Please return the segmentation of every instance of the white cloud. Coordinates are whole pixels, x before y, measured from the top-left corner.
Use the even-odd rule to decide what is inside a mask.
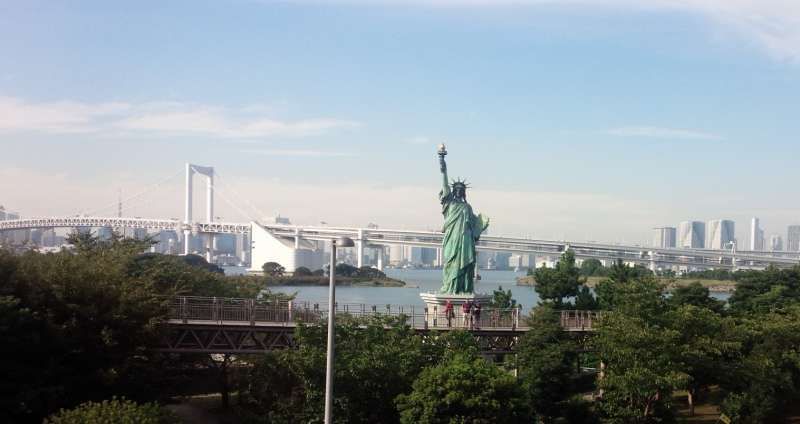
[[[104,103],[90,104],[68,101],[63,101],[44,103],[28,103],[16,98],[0,96],[0,131],[38,131],[50,133],[82,133],[95,132],[99,130],[98,123],[106,118],[122,115],[130,109],[130,105],[125,103]]]
[[[699,15],[711,21],[720,29],[736,34],[736,42],[747,41],[763,49],[777,59],[800,63],[800,1],[794,0],[330,0],[340,3],[366,5],[382,4],[396,6],[405,6],[409,5],[446,8],[467,7],[523,7],[546,6],[578,6],[582,9],[595,8],[613,8],[622,11],[675,11]],[[313,2],[319,0],[294,0],[298,2]]]
[[[725,137],[711,133],[693,130],[647,126],[625,126],[611,129],[606,131],[607,134],[624,137],[651,138],[665,139],[698,140],[721,140]]]
[[[245,139],[279,137],[294,138],[318,135],[337,130],[352,129],[361,125],[357,121],[328,118],[318,118],[295,120],[279,120],[264,116],[265,108],[251,106],[235,109],[188,103],[172,102],[152,102],[139,104],[123,103],[88,103],[69,101],[45,102],[34,103],[11,97],[0,97],[0,132],[44,132],[54,134],[91,133],[121,135],[178,136],[201,136]]]

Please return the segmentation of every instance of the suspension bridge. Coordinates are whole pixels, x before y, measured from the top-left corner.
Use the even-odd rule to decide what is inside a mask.
[[[378,268],[383,268],[386,246],[416,246],[440,249],[443,233],[435,231],[422,231],[361,227],[310,226],[261,223],[252,212],[245,215],[251,217],[250,222],[218,222],[214,215],[214,195],[221,192],[216,189],[214,167],[187,164],[182,172],[185,176],[184,193],[184,219],[81,215],[77,216],[51,216],[0,221],[0,231],[63,228],[138,228],[155,231],[168,230],[182,235],[183,254],[190,254],[191,238],[198,237],[205,241],[204,255],[211,261],[213,254],[213,239],[216,234],[244,234],[250,241],[250,258],[254,270],[267,261],[279,262],[291,270],[302,264],[310,252],[318,251],[321,243],[345,236],[355,240],[357,266],[362,267],[366,249],[377,250]],[[798,252],[775,252],[697,249],[653,248],[641,246],[485,236],[477,244],[478,250],[507,252],[557,257],[567,250],[573,251],[576,257],[586,259],[591,258],[607,261],[622,260],[628,263],[641,264],[655,271],[662,267],[683,267],[687,269],[712,269],[764,268],[768,266],[791,267],[800,263]],[[205,184],[205,209],[203,218],[197,219],[194,212],[193,186],[195,177],[203,177]],[[225,197],[229,203],[241,211],[243,209]],[[142,198],[144,193],[137,193],[134,198]],[[245,199],[252,209],[257,210]]]

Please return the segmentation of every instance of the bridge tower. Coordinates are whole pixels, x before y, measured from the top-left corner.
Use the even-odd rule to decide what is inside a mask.
[[[184,255],[191,254],[190,248],[193,228],[193,178],[196,173],[206,177],[206,221],[210,223],[214,221],[214,186],[213,182],[214,174],[214,167],[202,166],[186,163],[185,203],[184,236]],[[207,234],[205,253],[206,258],[209,263],[212,259],[213,239],[213,234]]]

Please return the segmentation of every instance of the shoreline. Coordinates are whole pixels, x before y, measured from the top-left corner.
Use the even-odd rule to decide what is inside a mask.
[[[392,278],[357,278],[338,276],[336,278],[336,286],[369,287],[408,287],[405,281]],[[275,279],[268,279],[265,285],[267,288],[276,286],[299,287],[329,286],[329,281],[328,277],[315,277],[282,277]]]
[[[679,287],[683,287],[695,282],[699,283],[708,289],[710,293],[733,293],[736,289],[736,281],[718,280],[688,279],[676,279],[658,278],[663,283],[665,283],[667,292]],[[521,286],[536,286],[532,276],[524,276],[516,278],[516,285]],[[606,277],[587,277],[587,282],[586,286],[590,288],[595,288],[597,284]]]

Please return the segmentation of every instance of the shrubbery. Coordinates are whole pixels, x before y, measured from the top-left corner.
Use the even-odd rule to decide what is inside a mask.
[[[180,423],[177,417],[167,411],[162,410],[156,403],[137,404],[130,400],[114,398],[100,402],[87,402],[67,411],[63,409],[44,420],[44,424],[165,424]]]

